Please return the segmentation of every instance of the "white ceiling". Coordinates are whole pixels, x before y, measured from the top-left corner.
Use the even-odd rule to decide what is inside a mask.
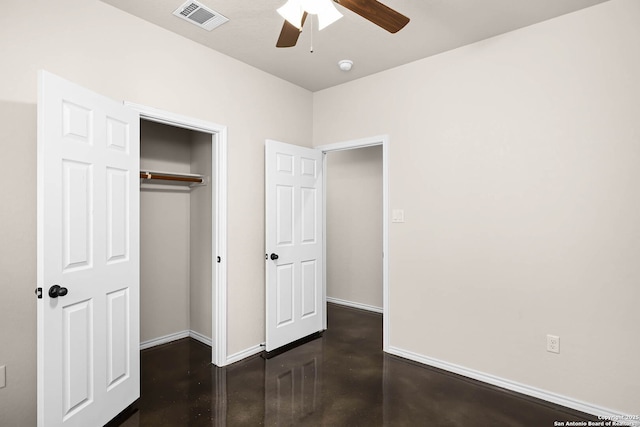
[[[608,0],[381,0],[385,4],[412,19],[407,26],[396,34],[391,34],[337,4],[344,17],[319,33],[315,27],[313,34],[314,53],[310,53],[311,31],[309,18],[296,46],[292,48],[274,47],[284,20],[275,12],[286,0],[198,0],[204,5],[229,18],[229,22],[209,32],[172,15],[173,11],[183,4],[185,0],[100,0],[118,8],[309,90],[316,91],[449,50],[603,2]],[[350,72],[342,72],[336,64],[342,59],[351,59],[355,64]]]

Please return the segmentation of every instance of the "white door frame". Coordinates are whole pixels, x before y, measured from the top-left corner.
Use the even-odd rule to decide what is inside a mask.
[[[389,348],[389,324],[390,320],[389,305],[389,238],[388,240],[389,218],[389,160],[388,156],[389,136],[387,135],[376,136],[314,147],[314,148],[323,152],[324,187],[323,194],[323,244],[324,258],[323,291],[323,302],[322,306],[326,313],[323,313],[324,323],[323,328],[327,329],[326,302],[326,291],[327,287],[326,280],[327,275],[326,270],[326,262],[327,258],[326,251],[326,197],[327,187],[326,183],[327,175],[326,171],[327,162],[326,153],[330,152],[348,150],[382,145],[383,155],[383,210],[382,214],[383,232],[383,351],[387,352]]]
[[[151,107],[136,104],[125,101],[125,105],[139,112],[140,118],[146,120],[181,128],[212,134],[212,165],[216,176],[215,183],[216,187],[215,196],[212,200],[212,228],[215,232],[216,239],[213,249],[214,260],[217,255],[222,260],[218,262],[212,261],[212,363],[220,367],[228,364],[227,359],[227,127],[222,125],[168,112]]]

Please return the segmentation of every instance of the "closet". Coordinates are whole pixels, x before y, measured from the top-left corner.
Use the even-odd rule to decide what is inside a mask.
[[[212,134],[204,133],[145,120],[140,121],[140,335],[141,349],[189,336],[211,345],[212,331],[212,298],[213,242],[212,217],[215,186],[212,180]]]

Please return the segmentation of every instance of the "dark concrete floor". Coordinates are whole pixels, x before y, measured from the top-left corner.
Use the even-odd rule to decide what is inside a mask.
[[[191,339],[185,339],[141,352],[141,399],[108,426],[257,426],[447,426],[536,427],[553,426],[555,421],[587,421],[594,417],[382,353],[382,319],[381,315],[329,304],[328,313],[329,328],[321,337],[268,360],[255,356],[224,368],[217,368],[209,363],[211,348]]]

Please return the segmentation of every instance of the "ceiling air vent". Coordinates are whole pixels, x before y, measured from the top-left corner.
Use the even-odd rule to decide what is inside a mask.
[[[172,13],[173,14],[206,30],[210,31],[219,26],[227,22],[228,18],[206,7],[200,3],[195,1],[187,1]]]

